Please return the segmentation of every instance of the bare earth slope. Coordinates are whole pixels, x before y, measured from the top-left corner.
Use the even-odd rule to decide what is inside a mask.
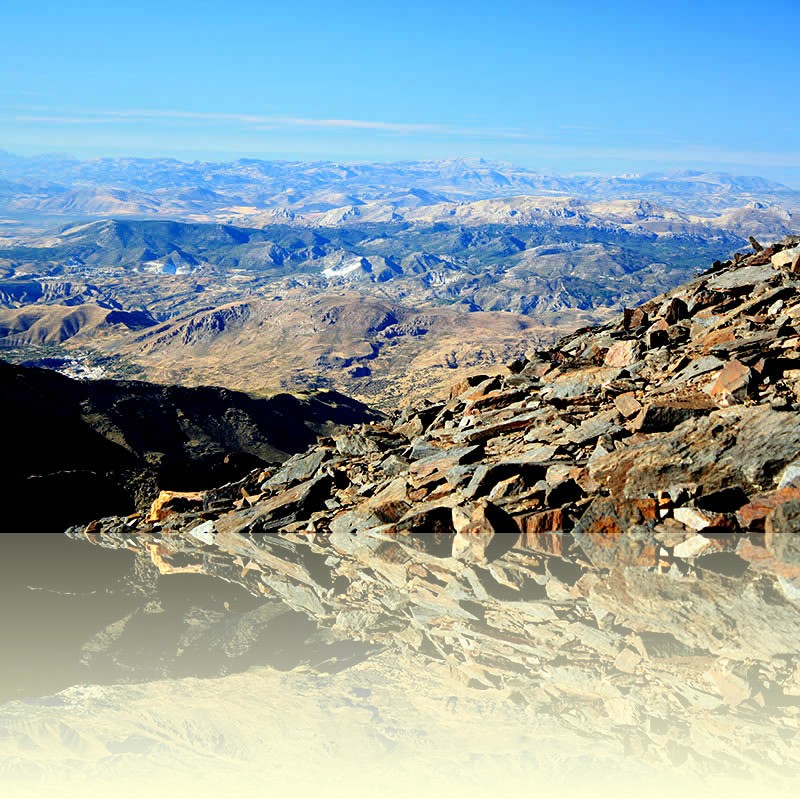
[[[216,307],[140,333],[112,346],[157,382],[189,385],[214,384],[260,393],[311,387],[328,387],[347,392],[361,400],[385,408],[395,406],[400,396],[407,402],[442,394],[455,377],[487,368],[499,369],[501,364],[551,340],[555,330],[521,314],[469,312],[446,308],[416,308],[352,291],[311,294],[302,290],[288,291],[276,300],[256,298]]]

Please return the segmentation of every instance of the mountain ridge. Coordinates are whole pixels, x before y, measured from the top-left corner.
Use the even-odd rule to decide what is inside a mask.
[[[696,774],[742,774],[768,782],[795,779],[800,762],[797,716],[800,699],[800,372],[800,236],[713,265],[694,280],[594,328],[581,328],[552,347],[510,364],[503,375],[472,376],[453,385],[448,399],[420,403],[387,419],[358,426],[322,441],[278,468],[252,471],[213,509],[168,506],[169,496],[135,519],[106,518],[68,530],[66,535],[104,548],[133,550],[142,568],[163,575],[194,573],[215,576],[282,603],[336,635],[386,647],[417,664],[443,664],[467,688],[498,691],[534,716],[555,719],[576,733],[615,743],[630,757]]]

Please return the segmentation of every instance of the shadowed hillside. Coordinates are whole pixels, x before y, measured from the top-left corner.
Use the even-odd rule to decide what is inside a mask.
[[[14,366],[0,361],[0,414],[6,420],[0,473],[7,531],[28,532],[61,531],[67,524],[111,513],[128,513],[163,487],[177,490],[211,486],[238,478],[256,465],[279,462],[313,443],[318,435],[337,426],[376,418],[366,407],[332,391],[301,397],[285,394],[258,400],[245,394],[212,387],[180,388],[129,381],[75,381],[50,371]]]

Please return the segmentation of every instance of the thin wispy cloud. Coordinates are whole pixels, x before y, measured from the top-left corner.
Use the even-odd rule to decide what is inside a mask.
[[[118,120],[108,118],[94,117],[82,117],[62,116],[43,114],[17,114],[10,117],[14,122],[74,125],[112,124]]]
[[[265,115],[217,112],[201,112],[177,110],[131,109],[65,114],[31,113],[16,113],[11,116],[12,121],[27,123],[78,125],[105,125],[154,120],[220,123],[231,123],[264,131],[294,128],[381,132],[404,135],[444,135],[481,138],[527,139],[532,138],[523,131],[515,130],[456,126],[430,122],[402,122],[341,118],[319,118],[282,115]]]
[[[102,142],[113,134],[116,146],[124,139],[136,150],[144,129],[149,141],[157,132],[190,135],[197,141],[194,151],[253,151],[254,143],[272,152],[281,135],[300,133],[338,133],[337,140],[343,140],[350,134],[350,146],[362,156],[356,137],[369,133],[393,143],[400,138],[408,139],[408,148],[423,146],[438,154],[445,147],[469,153],[513,160],[594,165],[604,163],[659,164],[663,166],[689,166],[702,163],[730,167],[800,169],[800,152],[763,151],[728,148],[690,141],[661,131],[651,131],[647,146],[632,143],[608,146],[609,137],[620,141],[639,138],[635,131],[620,131],[564,122],[549,130],[528,130],[457,125],[432,122],[407,122],[349,118],[159,109],[66,110],[38,105],[0,106],[0,121],[9,132],[16,128],[29,137],[33,130],[40,139],[51,129],[62,137],[69,129],[78,137],[82,126],[87,128],[86,136]],[[311,145],[312,137],[304,138],[306,152],[318,152]],[[318,140],[330,148],[330,141],[319,135]]]

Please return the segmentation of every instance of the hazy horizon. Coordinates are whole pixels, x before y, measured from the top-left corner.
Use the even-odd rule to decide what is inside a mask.
[[[425,3],[409,0],[399,10],[358,1],[336,10],[314,0],[301,0],[290,7],[245,1],[234,14],[178,0],[165,7],[147,0],[130,9],[87,0],[76,9],[45,0],[32,5],[11,0],[3,5],[4,51],[0,59],[0,148],[23,153],[66,151],[81,157],[130,156],[221,160],[249,156],[267,159],[364,161],[484,158],[554,171],[615,173],[696,168],[761,175],[800,187],[800,140],[788,104],[800,77],[794,61],[765,58],[759,33],[766,21],[771,29],[797,20],[797,5],[787,0],[765,0],[756,13],[745,1],[672,4],[668,13],[656,7],[637,7],[615,0],[601,8],[584,0],[563,8],[540,8],[513,1],[487,15],[481,3]]]
[[[525,163],[479,156],[466,156],[454,155],[437,158],[371,158],[302,157],[299,153],[296,157],[271,157],[267,155],[251,154],[199,153],[194,156],[169,154],[102,153],[91,156],[56,149],[25,152],[10,150],[0,147],[0,155],[17,159],[59,159],[86,162],[106,160],[163,160],[189,164],[233,164],[238,162],[255,161],[286,164],[299,164],[380,165],[401,165],[448,163],[462,163],[525,170],[532,173],[556,177],[639,178],[650,176],[690,176],[708,174],[726,176],[736,179],[765,179],[793,189],[800,189],[800,166],[787,175],[786,170],[768,169],[750,171],[724,168],[724,164],[689,165],[658,168],[625,169],[621,164],[619,169],[560,169],[534,163]]]

